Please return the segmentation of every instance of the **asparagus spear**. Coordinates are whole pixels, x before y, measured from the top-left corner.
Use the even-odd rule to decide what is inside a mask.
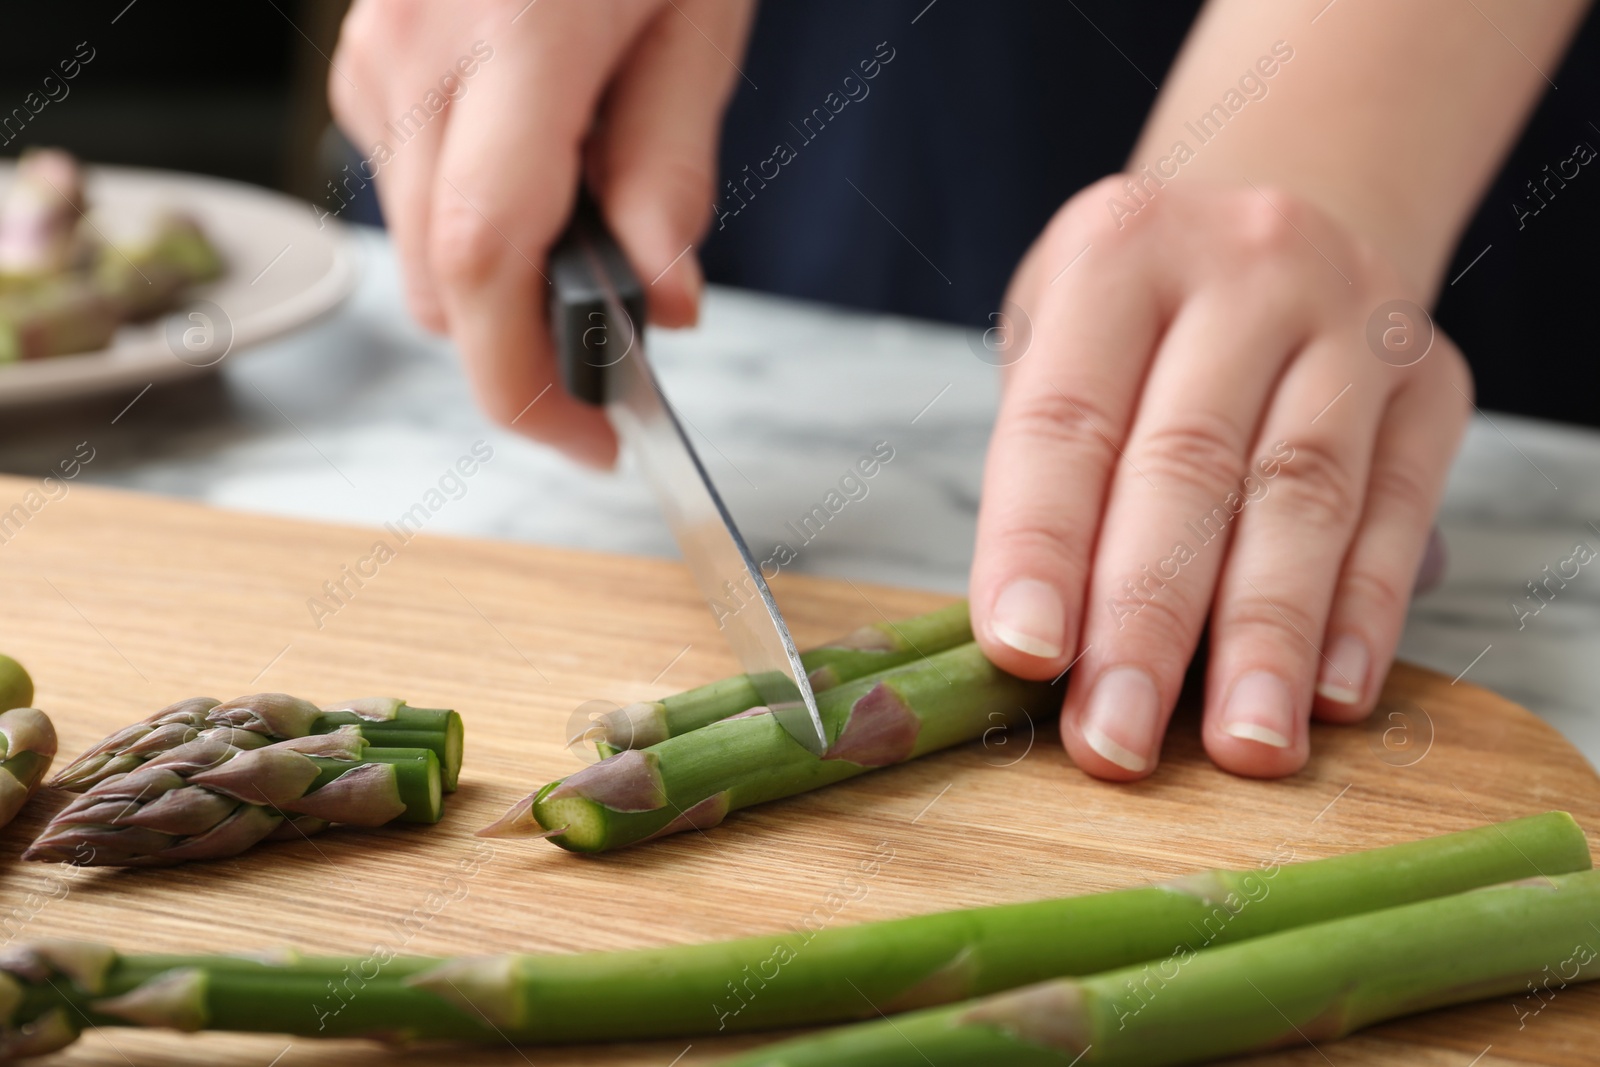
[[[0,957],[0,1060],[40,1054],[69,1044],[80,1027],[136,1026],[285,1033],[314,1037],[542,1042],[605,1041],[756,1030],[876,1016],[872,1003],[890,1011],[946,1003],[1065,975],[1086,974],[1162,957],[1176,946],[1250,942],[1287,928],[1400,905],[1524,876],[1588,869],[1585,835],[1565,813],[1552,813],[1396,846],[1295,865],[1193,875],[1161,886],[700,945],[576,955],[521,955],[453,960],[407,957],[356,959],[228,955],[128,955],[87,943],[51,941],[16,947]]]
[[[22,858],[90,865],[153,866],[234,855],[269,837],[290,838],[319,831],[332,822],[372,827],[394,821],[434,823],[441,817],[441,782],[438,759],[430,749],[369,748],[356,726],[344,726],[330,733],[299,737],[247,750],[215,737],[196,738],[159,754],[132,771],[107,777],[59,812]]]
[[[1054,708],[1058,700],[1054,685],[1017,679],[990,664],[974,642],[819,693],[818,708],[831,743],[820,759],[798,744],[764,708],[754,709],[645,748],[624,751],[546,786],[512,807],[503,818],[478,833],[483,836],[545,835],[572,852],[599,852],[680,831],[713,827],[733,810],[813,789],[970,740]]]
[[[136,769],[152,758],[197,738],[212,738],[243,748],[257,748],[282,740],[329,733],[353,725],[368,743],[379,748],[425,748],[434,752],[440,762],[444,790],[456,790],[463,749],[463,723],[454,710],[413,708],[396,698],[366,698],[336,703],[320,710],[310,702],[279,693],[263,693],[220,703],[207,697],[180,701],[114,734],[73,761],[48,784],[79,793],[115,775]]]
[[[30,707],[18,707],[0,713],[0,828],[10,823],[41,781],[57,751],[57,738],[50,720],[44,712]]]
[[[933,1061],[944,1067],[986,1067],[999,1063],[1024,1067],[1161,1067],[1333,1039],[1386,1019],[1531,988],[1600,979],[1600,936],[1592,922],[1600,912],[1600,872],[1587,871],[1510,883],[1302,927],[1229,946],[1085,977],[1055,980],[976,1001],[875,1021],[773,1046],[727,1061],[724,1067],[919,1067]]]
[[[924,615],[894,623],[882,622],[862,627],[841,638],[801,654],[801,662],[817,692],[973,641],[967,601],[963,600]],[[749,675],[738,675],[655,701],[636,703],[598,717],[587,732],[597,731],[605,743],[620,749],[643,748],[764,704]]]

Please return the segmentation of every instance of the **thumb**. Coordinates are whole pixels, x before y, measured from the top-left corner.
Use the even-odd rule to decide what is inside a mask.
[[[652,322],[669,328],[694,324],[704,278],[694,249],[709,223],[717,168],[717,144],[722,115],[740,73],[733,63],[743,51],[753,7],[747,0],[680,0],[663,8],[620,64],[589,151],[590,181],[609,224],[645,287]]]

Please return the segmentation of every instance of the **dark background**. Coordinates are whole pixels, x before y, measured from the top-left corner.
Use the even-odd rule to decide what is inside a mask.
[[[44,107],[20,138],[0,148],[9,157],[26,145],[58,145],[92,161],[195,171],[282,189],[310,197],[322,185],[318,146],[329,120],[325,96],[326,65],[346,3],[341,0],[237,0],[224,4],[171,0],[95,0],[25,5],[26,15],[14,11],[0,40],[0,118],[7,115],[86,40],[96,55],[69,84],[69,96]]]
[[[897,51],[866,99],[847,110],[703,250],[709,276],[718,281],[981,326],[998,301],[1011,267],[1057,205],[1080,186],[1121,166],[1156,90],[1182,39],[1198,0],[1036,2],[941,0],[911,24],[927,0],[765,0],[743,70],[759,91],[744,84],[730,112],[723,152],[725,178],[770,155],[776,131],[807,113],[884,39]],[[90,160],[211,173],[315,198],[345,147],[327,133],[326,66],[345,4],[340,0],[245,0],[223,5],[177,0],[30,5],[0,38],[0,116],[8,113],[85,40],[97,51],[62,101],[47,105],[3,155],[29,144],[60,144]],[[1519,231],[1512,204],[1527,197],[1523,184],[1570,155],[1579,140],[1600,148],[1600,20],[1591,13],[1549,92],[1470,226],[1449,271],[1436,317],[1473,362],[1482,407],[1600,425],[1600,374],[1593,341],[1594,252],[1600,232],[1600,159],[1589,165]]]

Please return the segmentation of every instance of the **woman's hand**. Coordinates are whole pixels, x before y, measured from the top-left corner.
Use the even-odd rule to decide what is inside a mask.
[[[613,461],[616,441],[601,411],[571,399],[558,383],[546,321],[545,255],[568,221],[580,177],[585,175],[638,275],[647,283],[652,321],[669,327],[694,322],[702,280],[692,245],[707,227],[714,195],[716,140],[753,9],[747,0],[608,0],[604,3],[543,3],[520,0],[358,0],[344,24],[328,84],[336,117],[368,161],[361,176],[375,179],[403,269],[410,310],[426,328],[451,334],[459,345],[482,406],[495,420],[600,466]]]
[[[1393,654],[1448,468],[1471,410],[1471,379],[1455,345],[1420,321],[1410,350],[1395,333],[1382,360],[1367,341],[1369,318],[1403,331],[1381,306],[1398,299],[1427,302],[1381,255],[1309,203],[1267,187],[1178,181],[1133,198],[1119,175],[1085,189],[1061,209],[1015,273],[1006,304],[1015,342],[1029,323],[1032,338],[1007,369],[1004,396],[987,463],[971,594],[977,638],[996,664],[1030,678],[1053,677],[1073,663],[1062,719],[1063,742],[1078,766],[1099,777],[1130,780],[1151,773],[1187,666],[1209,618],[1210,636],[1203,733],[1206,750],[1224,769],[1251,776],[1286,776],[1307,762],[1309,718],[1356,720],[1372,710]]]

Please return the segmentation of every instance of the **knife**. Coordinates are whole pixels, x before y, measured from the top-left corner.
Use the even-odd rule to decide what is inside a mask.
[[[778,722],[800,744],[820,757],[828,745],[812,688],[787,625],[758,566],[658,382],[646,357],[643,331],[646,315],[645,291],[587,193],[581,193],[572,221],[549,257],[550,317],[559,367],[571,395],[590,404],[603,405],[624,446],[634,455],[694,578],[739,661]]]

